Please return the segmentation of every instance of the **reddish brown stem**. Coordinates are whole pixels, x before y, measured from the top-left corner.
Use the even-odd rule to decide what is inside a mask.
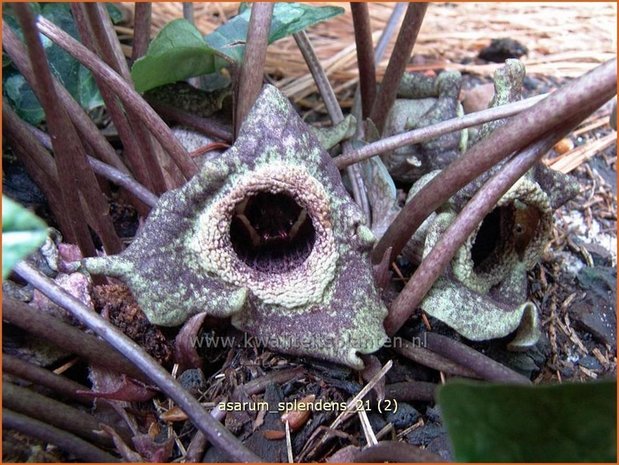
[[[3,406],[16,412],[36,418],[49,424],[76,434],[91,441],[107,446],[111,445],[109,438],[94,432],[100,429],[98,421],[93,416],[75,408],[30,390],[13,384],[9,382],[3,382],[2,396]]]
[[[362,109],[362,115],[363,119],[368,117],[373,104],[376,92],[376,82],[375,65],[371,26],[370,22],[369,11],[367,3],[353,3],[350,4],[352,14],[354,29],[356,46]]]
[[[72,5],[72,11],[80,10],[82,28],[85,32],[92,31],[93,40],[89,40],[90,44],[84,41],[84,34],[81,33],[83,43],[94,52],[98,50],[104,61],[122,77],[129,85],[133,87],[131,75],[108,13],[103,4],[91,3],[85,3],[80,6]],[[150,133],[141,123],[140,118],[129,109],[126,113],[122,113],[122,122],[125,126],[122,139],[124,144],[131,140],[132,145],[141,159],[150,185],[153,191],[160,194],[167,190],[166,182],[162,172],[161,165],[157,159]],[[99,88],[106,87],[104,83],[97,81]],[[116,102],[114,95],[110,93],[109,98]],[[83,18],[84,13],[88,20]]]
[[[117,372],[124,373],[134,378],[145,380],[143,374],[138,370],[121,354],[115,351],[103,341],[92,335],[86,333],[48,314],[36,310],[24,303],[10,298],[4,298],[2,302],[3,319],[16,326],[34,335],[45,339],[61,348],[85,358],[93,363]]]
[[[243,62],[240,72],[238,96],[234,122],[234,133],[236,137],[243,122],[259,94],[262,87],[264,67],[266,59],[266,51],[268,44],[268,39],[274,3],[257,2],[252,5],[251,13]]]
[[[380,133],[382,133],[386,118],[395,100],[399,83],[408,63],[428,5],[427,3],[410,3],[408,7],[399,33],[382,82],[370,113],[370,118],[378,129]]]
[[[150,40],[151,19],[152,13],[152,2],[135,2],[134,18],[134,32],[132,48],[132,63],[146,54]]]
[[[15,266],[14,271],[57,304],[68,310],[79,320],[118,351],[126,355],[136,366],[141,371],[183,410],[214,446],[219,447],[232,461],[253,462],[261,461],[259,457],[242,444],[239,440],[208,414],[194,397],[180,386],[175,379],[137,344],[112,325],[32,267],[23,261]]]
[[[114,229],[109,213],[109,208],[96,179],[87,162],[84,148],[74,127],[59,100],[55,90],[48,62],[37,32],[35,19],[29,6],[25,4],[15,4],[14,8],[20,22],[28,48],[28,52],[33,68],[37,70],[34,90],[45,112],[47,124],[50,130],[61,181],[60,185],[66,207],[71,210],[70,220],[77,243],[85,256],[93,256],[96,252],[86,221],[86,216],[82,209],[80,197],[81,192],[91,213],[91,217],[95,222],[94,227],[108,253],[118,253],[124,248]]]

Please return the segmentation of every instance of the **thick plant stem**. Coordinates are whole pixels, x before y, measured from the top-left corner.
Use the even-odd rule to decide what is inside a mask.
[[[205,435],[211,443],[222,450],[232,461],[255,462],[261,461],[259,457],[248,449],[226,429],[206,412],[195,398],[189,393],[162,367],[136,343],[122,333],[110,323],[84,305],[29,265],[21,261],[14,269],[16,273],[42,292],[55,303],[66,309],[85,325],[121,353],[125,354],[127,358],[182,409]]]
[[[146,54],[150,40],[151,19],[152,13],[152,2],[135,2],[134,27],[134,31],[131,60],[134,62]]]
[[[67,113],[82,137],[92,149],[96,157],[122,171],[129,173],[129,171],[115,151],[86,113],[59,81],[54,77],[54,87]],[[2,44],[4,49],[13,63],[33,88],[34,73],[28,59],[25,47],[7,24],[3,22],[2,29]]]
[[[55,445],[64,450],[87,462],[104,463],[110,462],[113,463],[120,461],[117,458],[76,436],[63,430],[51,426],[38,420],[5,408],[2,415],[2,423],[4,428],[12,429],[24,434]]]
[[[68,405],[35,392],[8,382],[3,382],[2,399],[4,407],[25,415],[36,418],[51,425],[78,435],[86,439],[105,446],[111,446],[112,442],[106,436],[96,433],[100,429],[98,420],[91,415]]]
[[[373,262],[378,263],[388,248],[392,247],[392,259],[398,255],[408,240],[427,216],[467,184],[509,155],[526,147],[571,115],[577,114],[591,101],[600,101],[599,105],[612,97],[616,91],[616,58],[605,63],[553,93],[527,110],[520,113],[469,149],[465,154],[457,159],[426,185],[406,204],[377,244],[373,252]]]
[[[79,391],[88,392],[89,388],[65,377],[11,355],[3,353],[2,358],[2,367],[3,373],[12,375],[40,386],[48,388],[59,394],[65,399],[78,402],[87,405],[92,405],[92,396],[88,395],[80,394]]]
[[[78,61],[102,79],[114,92],[127,108],[140,115],[142,123],[147,127],[173,159],[185,177],[190,178],[197,172],[197,166],[180,143],[176,139],[169,128],[146,102],[115,72],[88,49],[45,18],[39,17],[37,23],[38,30],[64,49]]]
[[[357,53],[362,110],[362,119],[368,118],[376,93],[376,78],[374,54],[372,39],[372,35],[368,5],[365,3],[353,3],[350,4],[352,15],[354,28]]]
[[[466,128],[476,126],[483,123],[512,116],[532,106],[548,95],[544,94],[539,96],[469,114],[462,117],[454,118],[422,128],[416,129],[382,139],[376,142],[366,145],[359,149],[333,158],[334,162],[338,168],[342,169],[353,164],[370,158],[376,155],[408,145],[420,143],[439,136]]]
[[[85,256],[94,256],[96,252],[86,221],[86,213],[81,209],[80,192],[85,200],[94,222],[94,227],[108,253],[119,253],[123,246],[114,229],[106,200],[101,191],[95,176],[87,162],[84,148],[74,127],[56,94],[48,62],[35,25],[35,18],[28,4],[15,4],[14,8],[22,27],[33,69],[37,71],[35,75],[35,91],[46,115],[46,121],[52,136],[54,151],[59,170],[60,185],[66,207],[71,209],[70,221],[77,243]]]
[[[427,333],[427,341],[429,349],[435,352],[459,363],[474,371],[477,375],[486,380],[500,382],[524,384],[530,384],[530,379],[497,362],[466,345],[445,336],[434,333]]]
[[[16,326],[36,336],[40,337],[69,352],[77,354],[95,364],[117,372],[123,373],[138,379],[145,380],[144,375],[120,353],[113,350],[103,341],[46,313],[37,310],[22,302],[9,298],[4,298],[2,302],[3,319]]]
[[[449,375],[468,378],[477,378],[476,374],[469,369],[459,364],[437,354],[425,348],[408,341],[403,341],[402,345],[394,347],[394,351],[407,358],[417,363],[434,369]]]
[[[120,43],[115,33],[112,22],[106,9],[102,4],[92,3],[86,3],[81,6],[89,21],[90,30],[92,31],[96,48],[90,48],[94,52],[98,49],[105,62],[117,72],[133,88],[133,83],[128,65],[124,57]],[[131,131],[130,138],[135,139],[146,166],[148,177],[151,182],[153,191],[160,194],[168,190],[162,170],[161,164],[157,158],[156,150],[150,132],[141,124],[139,116],[129,109],[127,113],[127,121]]]
[[[237,137],[241,126],[259,94],[262,87],[265,61],[272,15],[274,7],[274,3],[257,2],[252,5],[246,47],[240,72],[238,96],[234,121],[234,137]]]
[[[604,97],[588,101],[577,114],[561,124],[510,161],[478,191],[462,210],[455,220],[442,235],[434,247],[424,259],[399,295],[392,304],[388,315],[384,323],[387,334],[391,335],[396,333],[410,316],[439,276],[447,266],[457,251],[511,186],[539,161],[544,154],[559,140],[610,97]]]
[[[399,83],[409,60],[424,17],[428,6],[428,3],[409,3],[396,43],[379,90],[370,113],[370,118],[378,129],[379,133],[382,133],[387,116],[395,100]]]

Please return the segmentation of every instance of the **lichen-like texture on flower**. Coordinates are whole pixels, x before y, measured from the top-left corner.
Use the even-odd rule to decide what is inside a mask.
[[[314,135],[294,111],[287,99],[271,86],[265,87],[243,125],[235,145],[219,157],[207,160],[199,173],[182,188],[164,194],[148,219],[142,231],[127,250],[118,256],[87,259],[83,261],[86,270],[120,277],[127,282],[150,321],[155,324],[169,326],[179,325],[195,313],[202,312],[221,317],[231,317],[233,326],[250,333],[270,348],[293,354],[314,356],[360,368],[364,366],[358,354],[374,352],[382,346],[386,338],[382,323],[387,311],[375,287],[368,255],[375,238],[365,225],[362,213],[350,199],[342,184],[339,172]]]

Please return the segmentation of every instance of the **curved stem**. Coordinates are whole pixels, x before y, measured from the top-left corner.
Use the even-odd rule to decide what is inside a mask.
[[[118,351],[125,354],[127,358],[182,409],[213,445],[220,448],[224,452],[234,461],[257,462],[261,459],[248,449],[234,436],[202,408],[199,402],[189,393],[161,366],[137,344],[122,333],[110,323],[89,309],[50,280],[24,262],[20,262],[14,269],[15,272],[42,292],[54,302],[71,312],[76,318],[102,338]]]
[[[2,302],[2,315],[4,320],[32,334],[42,338],[61,348],[85,358],[95,365],[99,365],[116,372],[120,372],[142,380],[146,379],[141,372],[134,367],[122,354],[112,349],[103,341],[92,335],[85,333],[79,329],[66,323],[51,315],[37,310],[22,302],[9,298],[4,298]]]
[[[105,446],[111,446],[112,443],[107,436],[95,432],[100,430],[99,421],[93,416],[75,408],[30,390],[13,384],[9,382],[3,382],[2,396],[3,406],[21,414],[35,417],[39,420]]]

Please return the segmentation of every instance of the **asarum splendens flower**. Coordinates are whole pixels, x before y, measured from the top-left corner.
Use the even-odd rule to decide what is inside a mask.
[[[83,263],[88,272],[120,277],[128,284],[152,324],[168,326],[180,325],[194,314],[204,312],[217,317],[230,317],[234,326],[255,336],[275,350],[297,355],[309,355],[359,368],[364,366],[357,353],[372,353],[382,346],[386,338],[382,323],[387,311],[375,287],[369,255],[374,239],[360,210],[350,199],[342,184],[339,172],[312,132],[297,115],[286,98],[271,86],[265,86],[246,120],[234,145],[219,157],[205,161],[200,172],[183,187],[163,195],[133,243],[121,255],[85,259]]]

